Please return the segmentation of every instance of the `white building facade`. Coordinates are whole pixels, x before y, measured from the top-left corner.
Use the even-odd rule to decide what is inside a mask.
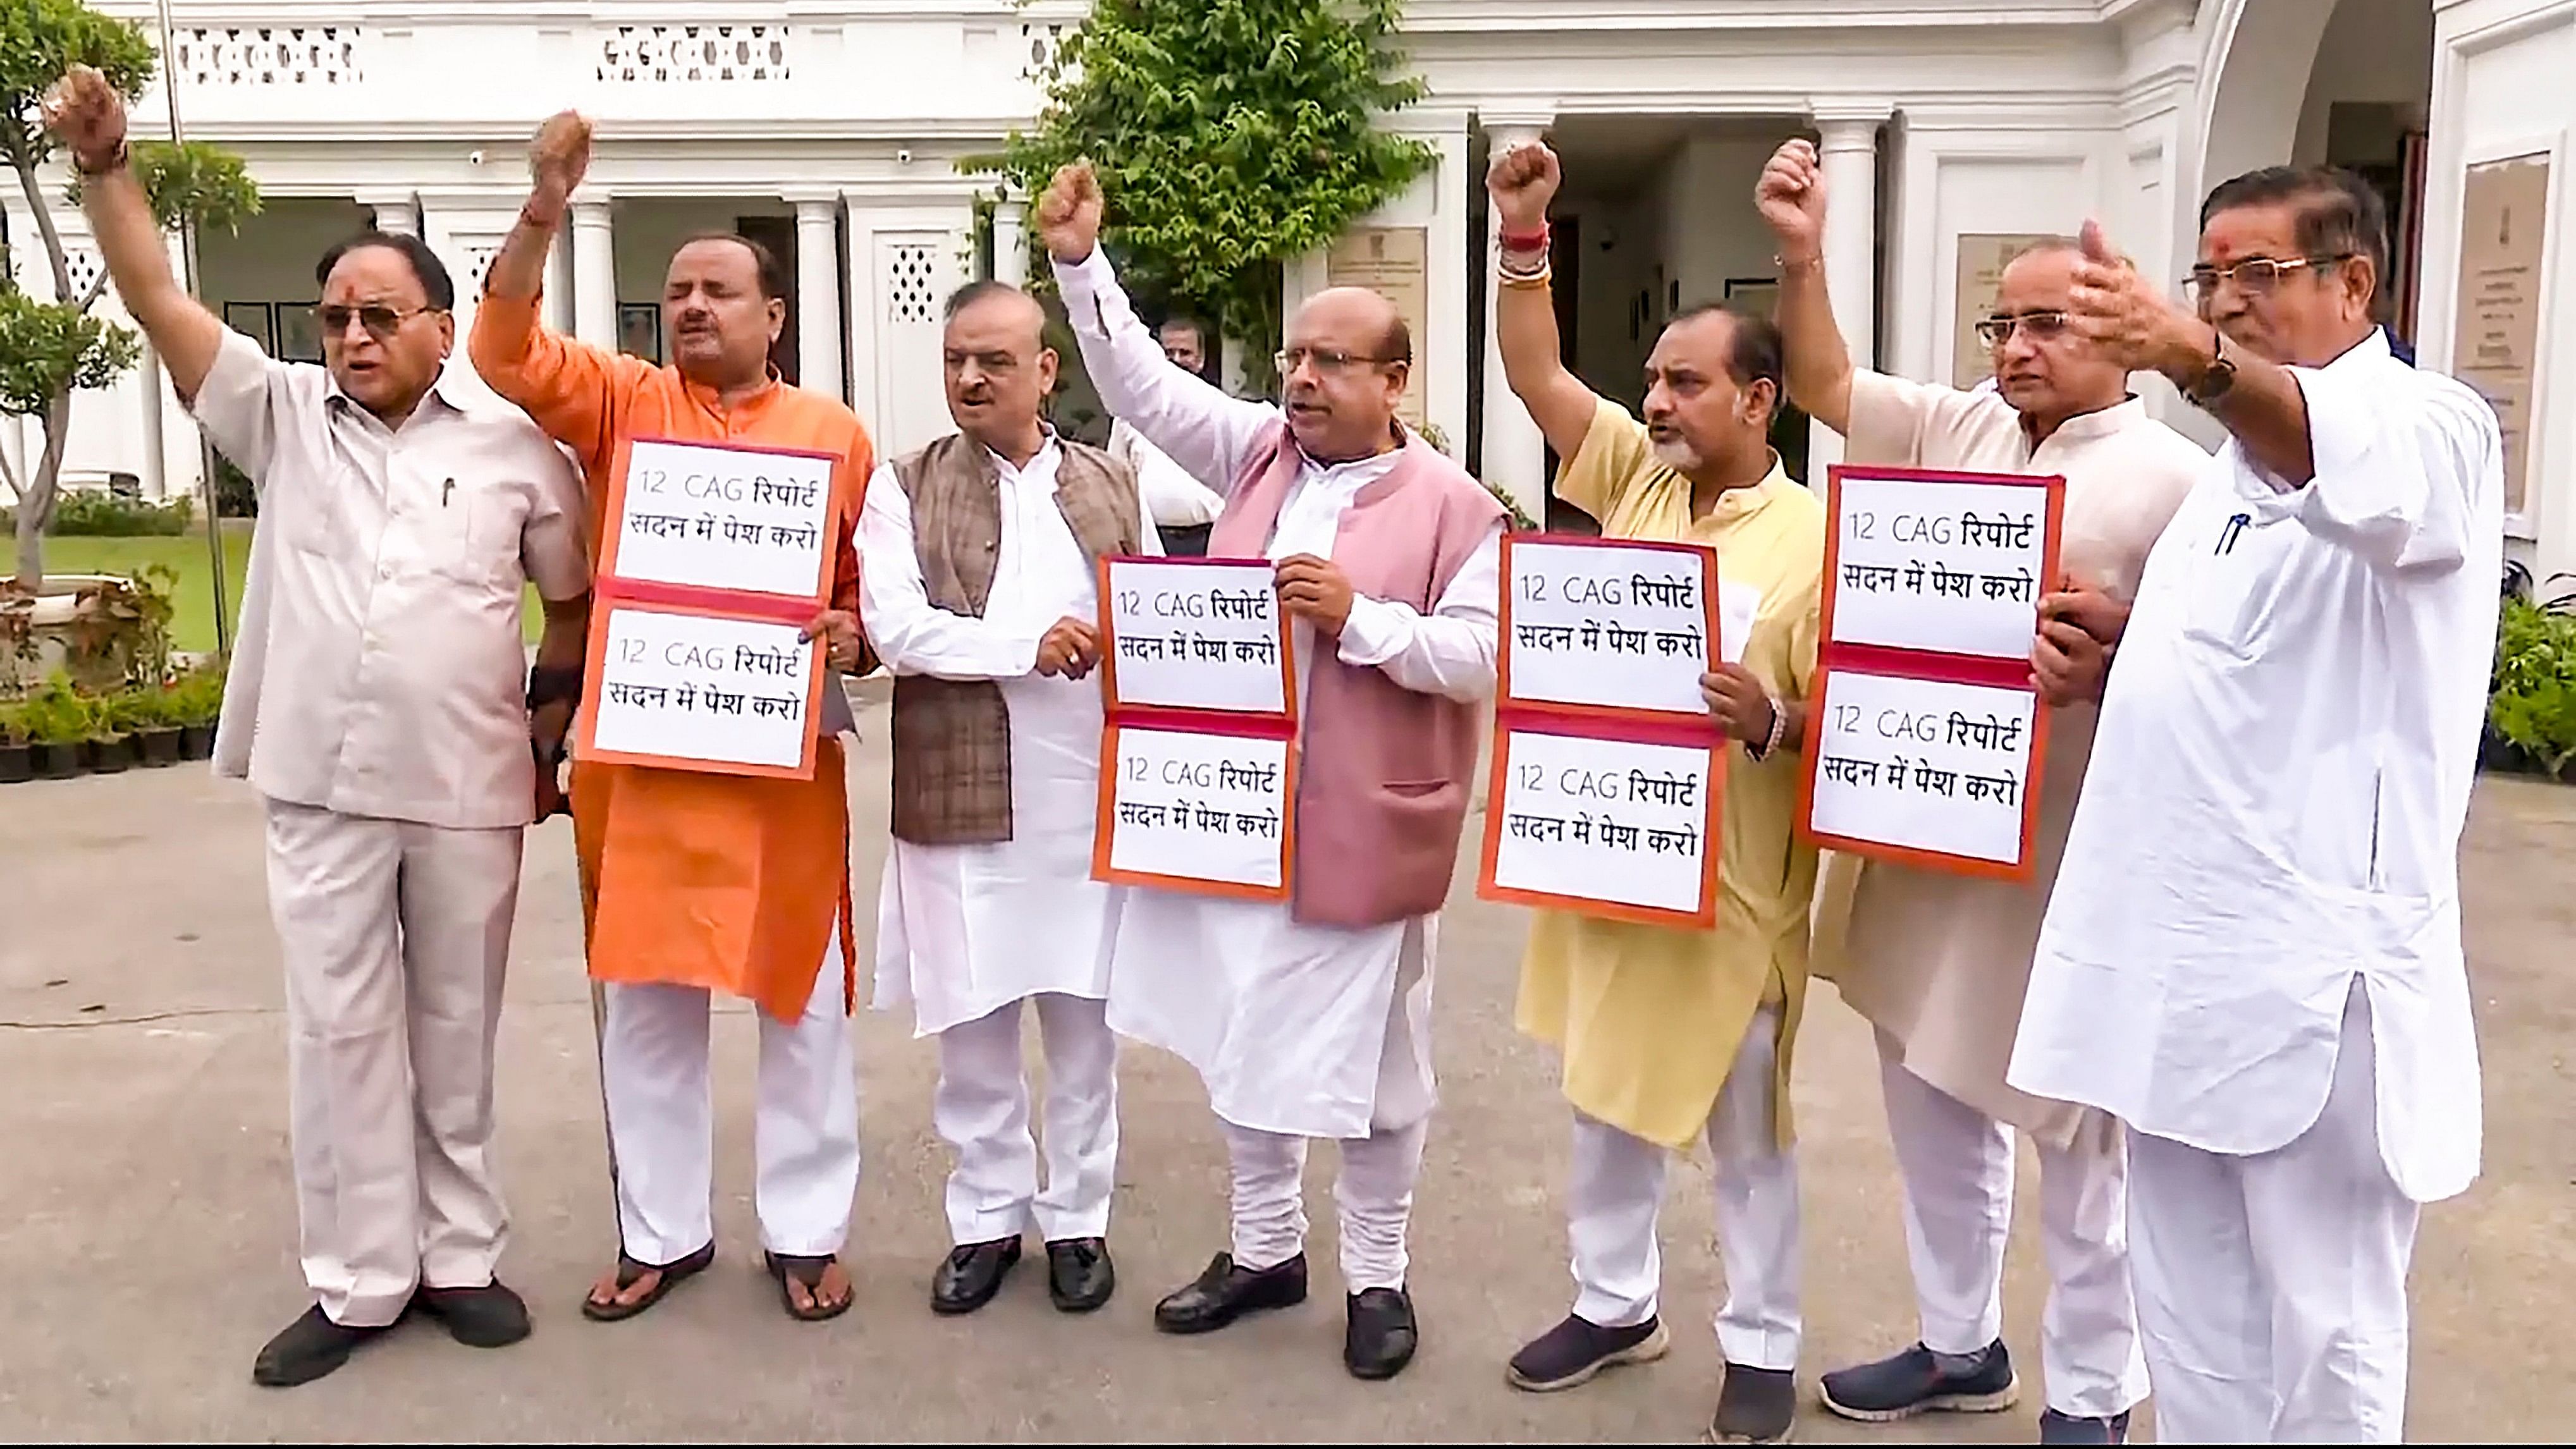
[[[2382,180],[2400,231],[2392,327],[2427,367],[2461,371],[2500,399],[2516,453],[2515,551],[2545,576],[2576,564],[2576,179],[2576,0],[1411,0],[1405,45],[1431,94],[1388,124],[1434,144],[1437,166],[1354,234],[1369,243],[1289,267],[1289,301],[1351,271],[1400,289],[1419,326],[1420,415],[1534,515],[1542,512],[1547,458],[1537,430],[1500,383],[1487,324],[1490,233],[1481,172],[1494,149],[1545,135],[1567,159],[1558,272],[1569,359],[1595,387],[1630,400],[1661,319],[1701,299],[1760,309],[1777,268],[1749,196],[1762,161],[1785,137],[1818,139],[1834,202],[1826,265],[1854,352],[1904,376],[1973,382],[1977,362],[1961,344],[2002,250],[2097,216],[2145,270],[2178,283],[2192,259],[2198,201],[2211,184],[2258,165],[2335,160]],[[977,270],[976,209],[995,181],[957,168],[1036,114],[1039,68],[1085,9],[1077,0],[538,0],[171,0],[173,62],[135,124],[159,134],[173,89],[187,133],[242,153],[268,201],[263,216],[200,241],[200,294],[282,354],[309,353],[314,261],[330,243],[369,225],[424,235],[457,275],[459,323],[526,190],[525,143],[547,113],[576,106],[598,122],[598,151],[558,255],[548,303],[558,324],[593,342],[658,355],[661,269],[680,238],[711,228],[760,236],[797,279],[781,369],[854,405],[889,452],[947,431],[938,360],[939,300]],[[150,365],[77,403],[69,464],[76,483],[127,473],[149,497],[196,489],[197,436]],[[4,201],[22,286],[49,289],[23,197]],[[1004,199],[989,254],[1010,277],[1024,216]],[[78,283],[98,266],[75,213],[62,212]],[[92,0],[100,9],[157,25],[150,0]],[[0,447],[32,455],[34,428],[0,424]],[[1819,476],[1836,442],[1819,431],[1802,463]],[[2168,417],[2203,426],[2167,394]]]

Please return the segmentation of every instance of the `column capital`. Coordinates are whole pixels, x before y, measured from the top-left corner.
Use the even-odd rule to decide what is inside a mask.
[[[1893,116],[1893,107],[1883,101],[1811,101],[1809,113],[1821,139],[1821,150],[1874,149],[1878,129]]]
[[[1499,155],[1519,146],[1539,141],[1556,119],[1553,106],[1544,108],[1522,108],[1506,110],[1485,109],[1479,112],[1479,119],[1487,134],[1490,152]]]
[[[1029,203],[1026,198],[1015,194],[1006,194],[995,201],[995,209],[997,216],[1019,219],[1025,218],[1028,213]]]
[[[612,223],[613,213],[611,198],[603,192],[593,192],[586,189],[576,192],[568,207],[568,216],[571,223],[578,227],[607,227]]]
[[[817,208],[829,208],[836,212],[841,199],[838,188],[798,188],[780,192],[781,199],[793,205],[800,216],[808,214],[809,210]]]
[[[352,199],[357,205],[373,208],[391,205],[412,206],[417,204],[417,193],[409,187],[389,187],[385,188],[362,188],[352,192]]]

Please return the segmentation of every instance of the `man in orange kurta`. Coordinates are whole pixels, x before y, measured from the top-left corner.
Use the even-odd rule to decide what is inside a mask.
[[[823,730],[810,781],[584,762],[576,769],[571,793],[592,975],[603,987],[602,1067],[622,1233],[618,1267],[594,1288],[583,1309],[594,1320],[632,1317],[712,1261],[712,1117],[708,1076],[708,1017],[712,992],[749,998],[762,1013],[755,1157],[764,1258],[793,1317],[826,1319],[848,1308],[852,1285],[839,1263],[859,1171],[855,1071],[847,1025],[850,943],[846,799],[839,731],[848,721],[836,682],[824,690]],[[785,280],[773,256],[746,238],[713,235],[683,244],[670,264],[662,311],[672,362],[660,368],[550,333],[538,323],[538,296],[549,246],[589,160],[589,124],[569,112],[548,121],[531,155],[535,184],[517,227],[490,266],[470,337],[470,357],[483,379],[579,456],[588,480],[594,553],[603,534],[608,493],[637,437],[832,454],[837,518],[830,605],[855,609],[858,565],[852,537],[873,457],[864,427],[844,404],[781,383],[766,358],[783,322]],[[861,648],[836,631],[830,657],[836,669],[859,668]]]

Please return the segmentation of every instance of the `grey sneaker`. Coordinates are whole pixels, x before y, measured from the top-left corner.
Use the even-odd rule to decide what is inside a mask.
[[[2040,1444],[2089,1445],[2120,1445],[2125,1443],[2131,1416],[2129,1410],[2107,1418],[2070,1416],[2049,1408],[2039,1417]]]
[[[1931,1351],[1920,1343],[1887,1359],[1826,1374],[1821,1382],[1825,1407],[1842,1417],[1867,1422],[1889,1422],[1932,1411],[1995,1412],[2011,1408],[2018,1399],[2018,1384],[2005,1345],[1999,1339],[1977,1354],[1974,1366],[1962,1373],[1943,1373]]]

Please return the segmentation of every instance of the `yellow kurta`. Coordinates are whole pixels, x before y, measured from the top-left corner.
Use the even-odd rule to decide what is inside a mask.
[[[1576,1109],[1642,1139],[1678,1148],[1700,1136],[1755,1012],[1766,999],[1782,1003],[1775,1092],[1778,1140],[1788,1143],[1790,1048],[1803,1006],[1817,851],[1795,833],[1801,757],[1789,747],[1758,764],[1734,743],[1726,749],[1718,919],[1712,930],[1624,924],[1543,909],[1535,914],[1523,965],[1517,1011],[1519,1029],[1562,1049],[1564,1095]],[[1645,428],[1617,405],[1604,400],[1580,449],[1559,471],[1556,494],[1602,521],[1604,536],[1714,545],[1722,585],[1758,588],[1762,599],[1741,662],[1784,700],[1805,698],[1817,655],[1825,517],[1822,500],[1775,469],[1756,487],[1730,491],[1699,521],[1691,518],[1691,483],[1655,458]]]

